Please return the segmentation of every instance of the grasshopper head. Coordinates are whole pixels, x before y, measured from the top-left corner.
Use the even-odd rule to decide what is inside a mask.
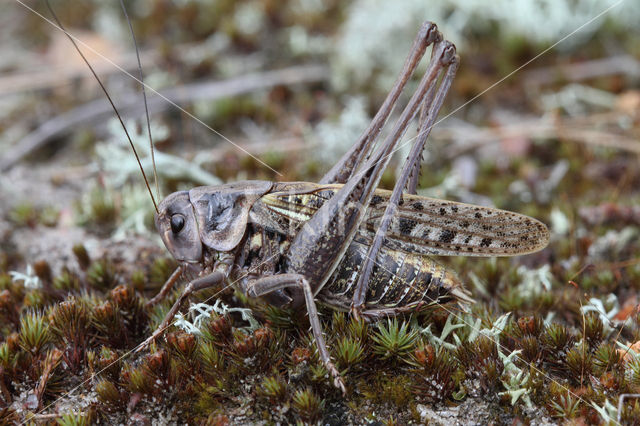
[[[155,225],[166,247],[177,261],[181,261],[193,263],[198,262],[202,259],[203,248],[199,233],[198,225],[193,207],[190,200],[188,191],[179,191],[168,196],[158,205],[158,212],[155,216]]]
[[[245,233],[251,207],[260,197],[270,190],[272,183],[265,181],[246,181],[223,185],[200,187],[171,194],[158,205],[158,212],[155,217],[156,227],[165,245],[176,260],[193,263],[202,261],[203,247],[220,252],[227,252],[236,248]]]

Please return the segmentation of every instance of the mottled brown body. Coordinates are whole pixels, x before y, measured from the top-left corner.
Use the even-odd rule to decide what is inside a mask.
[[[405,310],[414,310],[419,306],[456,301],[464,301],[465,292],[455,274],[429,257],[397,250],[383,248],[378,256],[366,297],[364,316],[369,317],[390,314],[389,309],[395,309],[399,313]],[[244,274],[250,270],[262,275],[281,273],[284,257],[290,245],[291,237],[260,226],[249,226],[247,238],[239,257],[238,272]],[[350,245],[345,255],[327,283],[316,295],[318,301],[335,309],[348,311],[354,293],[358,275],[363,264],[370,242],[358,235]],[[288,301],[286,293],[270,294],[267,299],[271,304],[286,307]]]
[[[456,278],[428,255],[461,255],[481,256],[525,254],[543,248],[549,239],[546,227],[536,220],[514,213],[440,200],[417,197],[416,192],[423,149],[460,64],[454,45],[444,39],[432,22],[423,22],[394,86],[364,133],[321,180],[319,184],[247,181],[177,192],[156,203],[133,143],[121,118],[106,90],[71,36],[67,35],[98,80],[119,119],[135,154],[156,210],[155,225],[165,245],[180,265],[148,305],[154,305],[164,298],[186,270],[198,270],[198,276],[189,282],[156,331],[140,346],[139,351],[164,332],[182,305],[194,291],[220,285],[229,280],[247,297],[260,297],[275,305],[297,307],[305,305],[320,358],[333,378],[335,386],[346,392],[345,384],[326,347],[315,300],[337,309],[349,310],[354,318],[393,315],[428,304],[471,300]],[[411,123],[417,117],[417,132],[392,192],[377,190],[383,173]],[[429,63],[418,85],[384,140],[378,140],[392,110],[429,46],[432,46]]]
[[[456,275],[425,254],[415,253],[407,243],[390,241],[381,250],[376,259],[365,300],[364,316],[369,318],[412,310],[435,303],[455,301],[467,302],[471,300]],[[256,223],[249,224],[245,243],[236,263],[239,272],[252,271],[257,276],[282,273],[286,268],[286,257],[291,241],[302,224],[308,220],[342,185],[319,185],[311,183],[282,183],[275,191],[265,195],[254,204],[250,215]],[[323,287],[317,289],[315,293],[318,301],[335,309],[349,310],[360,272],[373,236],[371,227],[378,217],[377,213],[389,199],[390,191],[376,191],[365,222],[354,238],[336,269]],[[268,302],[282,306],[287,306],[287,296],[282,293],[269,295]],[[412,206],[425,203],[428,198],[412,197]],[[293,297],[290,306],[295,308],[303,302]]]
[[[182,270],[196,266],[201,270],[199,277],[189,282],[149,342],[161,334],[191,293],[229,281],[247,297],[260,298],[276,306],[297,308],[305,305],[320,357],[337,385],[345,393],[345,385],[326,347],[315,301],[340,310],[349,310],[354,318],[373,318],[415,310],[427,305],[452,301],[466,303],[472,300],[455,275],[432,259],[430,255],[505,256],[524,254],[539,250],[548,243],[548,231],[542,223],[523,215],[489,208],[415,196],[423,149],[458,67],[458,57],[452,44],[444,40],[433,23],[424,22],[396,83],[367,129],[351,148],[317,184],[304,182],[278,183],[263,181],[247,181],[209,187],[199,187],[169,195],[158,206],[155,220],[157,228],[167,248],[181,265],[151,304],[156,303],[170,290]],[[377,189],[384,171],[414,118],[418,119],[418,132],[392,192]],[[377,140],[408,80],[431,44],[431,59],[416,89],[384,140]]]

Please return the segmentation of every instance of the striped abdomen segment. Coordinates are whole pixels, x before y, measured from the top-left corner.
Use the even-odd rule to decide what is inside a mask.
[[[411,307],[420,304],[442,303],[458,300],[465,294],[460,282],[454,274],[448,271],[440,264],[426,256],[390,250],[383,247],[376,259],[366,295],[365,309],[381,309]],[[340,264],[318,296],[320,300],[337,307],[349,308],[361,268],[367,255],[368,245],[366,241],[355,238]]]

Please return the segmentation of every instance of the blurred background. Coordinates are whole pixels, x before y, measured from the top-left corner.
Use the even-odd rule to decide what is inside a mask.
[[[317,180],[360,135],[391,87],[422,21],[434,20],[445,37],[456,44],[462,63],[426,151],[420,186],[420,194],[515,210],[541,219],[551,226],[557,246],[542,258],[531,256],[524,261],[537,265],[558,257],[569,261],[555,272],[560,281],[582,269],[599,236],[623,245],[612,249],[619,258],[636,244],[638,213],[638,126],[640,67],[640,9],[634,1],[424,1],[213,1],[125,1],[139,47],[156,145],[160,193],[240,179]],[[152,207],[121,128],[89,70],[64,34],[53,26],[44,2],[8,2],[0,5],[0,145],[2,230],[10,252],[35,250],[29,233],[38,225],[67,229],[81,227],[92,235],[122,239],[132,231],[152,236]],[[153,186],[142,93],[132,75],[138,76],[136,55],[126,19],[118,1],[52,1],[52,6],[104,81],[130,130]],[[397,168],[409,149],[406,143],[383,178],[382,187],[392,188]],[[615,221],[615,230],[584,227]],[[419,79],[414,78],[401,102],[405,102]]]
[[[479,190],[504,207],[513,196],[549,204],[552,194],[524,188],[537,174],[553,175],[558,184],[571,167],[572,152],[613,147],[609,154],[638,153],[633,117],[616,115],[636,112],[640,68],[637,62],[640,9],[631,1],[596,0],[588,1],[397,1],[177,1],[125,1],[140,49],[146,83],[192,115],[188,115],[157,94],[147,91],[158,150],[177,157],[182,167],[164,165],[176,158],[161,156],[159,171],[164,192],[182,186],[248,178],[315,181],[357,139],[392,85],[423,19],[436,22],[444,36],[456,44],[462,63],[425,157],[422,187],[440,186],[443,192],[457,192],[463,201],[489,202],[463,192]],[[2,170],[25,168],[28,174],[33,164],[76,178],[102,172],[100,184],[115,189],[133,181],[140,188],[138,173],[103,94],[65,35],[44,19],[53,19],[43,2],[8,2],[2,3],[0,58],[0,147]],[[137,76],[135,52],[125,18],[118,1],[52,1],[52,6],[70,32],[85,46],[81,46],[106,85],[141,146],[142,156],[146,155],[143,99],[137,84],[124,70]],[[531,151],[546,149],[559,157],[542,159],[551,170],[506,172],[512,162],[532,162]],[[491,184],[513,186],[510,191],[482,192],[476,175],[487,176],[487,169],[498,168],[505,172],[505,181]],[[9,205],[20,201],[19,172],[1,187]],[[382,185],[392,187],[394,173],[387,173]],[[71,200],[63,196],[56,207],[63,210]]]

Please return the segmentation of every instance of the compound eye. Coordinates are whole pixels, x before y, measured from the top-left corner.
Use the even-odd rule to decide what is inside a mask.
[[[185,224],[185,219],[183,215],[181,214],[175,214],[171,216],[170,223],[171,229],[174,234],[178,234],[183,228]]]

